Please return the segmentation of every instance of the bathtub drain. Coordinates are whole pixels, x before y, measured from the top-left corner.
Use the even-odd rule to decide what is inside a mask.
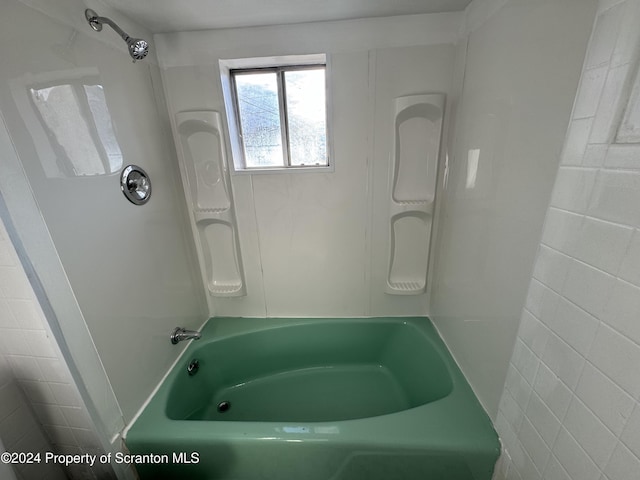
[[[223,413],[229,410],[231,406],[231,403],[228,401],[223,401],[219,403],[217,407],[218,412]]]

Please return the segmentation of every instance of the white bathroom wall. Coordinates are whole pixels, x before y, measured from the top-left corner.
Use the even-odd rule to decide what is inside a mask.
[[[601,0],[584,67],[539,248],[496,422],[505,451],[497,479],[598,480],[628,480],[638,478],[640,470],[640,332],[638,318],[640,306],[640,137],[627,144],[618,134],[630,126],[640,129],[640,77],[637,69],[640,52],[640,2],[636,0],[619,1]]]
[[[175,33],[156,35],[165,90],[171,114],[187,110],[224,110],[218,64],[219,59],[322,53],[328,54],[332,162],[336,168],[331,173],[239,174],[231,176],[247,290],[246,297],[214,298],[215,314],[237,316],[328,316],[421,315],[425,313],[426,295],[396,297],[384,293],[388,260],[389,222],[387,193],[393,124],[393,97],[423,93],[450,93],[457,35],[461,26],[462,14],[443,14],[383,18],[270,27]]]
[[[69,349],[98,410],[111,408],[106,428],[112,436],[134,415],[181,350],[169,344],[168,335],[177,324],[196,329],[207,318],[184,211],[180,182],[164,104],[159,71],[152,52],[147,60],[133,64],[120,37],[107,26],[101,33],[93,32],[84,18],[85,2],[77,0],[55,3],[37,0],[11,0],[0,3],[0,108],[10,136],[10,158],[17,155],[18,165],[3,165],[2,191],[18,232],[46,291]],[[123,159],[113,158],[116,165],[112,174],[92,175],[80,165],[74,174],[65,166],[59,150],[39,119],[29,89],[69,83],[86,77],[101,85],[112,126],[110,137],[83,141],[79,125],[74,143],[83,152],[78,158],[86,158],[93,148],[119,149]],[[132,162],[149,172],[154,190],[150,202],[141,208],[126,201],[119,188],[119,169]],[[100,14],[112,16],[127,32],[151,39],[149,32],[95,2],[86,2]],[[112,387],[118,403],[108,405]],[[70,116],[75,105],[65,104]],[[94,114],[84,110],[85,119]]]
[[[44,452],[53,450],[52,446],[35,414],[32,410],[16,378],[16,369],[22,378],[26,377],[26,364],[37,369],[28,381],[41,380],[43,376],[40,367],[47,368],[52,361],[50,357],[35,357],[28,342],[33,340],[34,336],[40,334],[39,342],[47,340],[37,318],[30,322],[31,330],[18,328],[14,311],[29,312],[26,316],[20,313],[20,317],[28,322],[34,319],[33,308],[37,303],[30,296],[30,289],[25,287],[26,280],[21,269],[3,224],[0,222],[0,332],[2,343],[0,354],[0,440],[3,451],[16,452]],[[14,465],[21,478],[32,476],[55,479],[62,479],[66,478],[62,469],[58,466],[28,465]],[[0,478],[16,478],[12,465],[1,463]],[[37,348],[38,353],[42,352],[43,348]],[[5,473],[2,468],[10,470]]]
[[[89,452],[121,450],[118,433],[125,427],[121,412],[67,280],[52,242],[10,139],[4,119],[0,111],[0,150],[2,157],[0,164],[0,216],[2,220],[2,276],[0,288],[3,293],[1,352],[4,381],[2,403],[3,409],[0,435],[11,441],[12,451],[18,453],[41,451],[76,452],[80,449]],[[58,469],[35,469],[30,465],[16,465],[19,474],[29,476],[36,473],[57,475]],[[64,472],[74,478],[87,476],[86,465],[78,465]],[[94,473],[111,479],[110,467],[97,467]],[[131,478],[128,469],[115,465],[122,478]],[[18,224],[24,236],[24,244],[16,230]],[[10,234],[4,230],[6,224],[10,226]],[[27,255],[27,244],[32,256]],[[64,338],[61,330],[67,330]]]
[[[431,317],[490,416],[495,417],[517,331],[519,319],[566,128],[595,11],[595,0],[473,0],[466,12],[466,26],[458,53],[458,77],[463,79],[461,90],[453,96],[457,103],[455,128],[449,138],[448,159],[444,175],[431,306]]]
[[[47,452],[72,455],[85,453],[101,455],[105,452],[93,421],[80,395],[64,358],[54,338],[33,290],[5,228],[4,223],[0,220],[0,436],[8,452],[25,453],[40,453],[43,459]],[[45,479],[85,479],[112,478],[113,474],[110,465],[98,465],[92,470],[85,463],[66,467],[44,462],[38,463],[14,463],[18,479],[40,478]]]

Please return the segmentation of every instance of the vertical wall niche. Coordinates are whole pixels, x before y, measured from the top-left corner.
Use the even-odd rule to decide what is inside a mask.
[[[198,120],[189,117],[178,126],[186,161],[185,166],[189,183],[191,196],[195,210],[201,212],[221,212],[230,208],[230,199],[224,176],[223,160],[224,154],[219,130],[213,125],[205,120]],[[209,112],[197,112],[201,114]]]
[[[438,159],[440,146],[445,94],[409,95],[394,100],[394,129],[392,150],[389,197],[390,203],[390,217],[389,266],[385,291],[390,294],[403,295],[420,294],[425,291],[429,256],[429,250],[434,207]]]
[[[244,283],[241,257],[229,180],[226,154],[222,133],[221,115],[214,111],[188,111],[175,114],[183,172],[186,177],[188,202],[191,206],[197,237],[198,254],[205,282],[209,293],[214,296],[240,296],[246,294]]]

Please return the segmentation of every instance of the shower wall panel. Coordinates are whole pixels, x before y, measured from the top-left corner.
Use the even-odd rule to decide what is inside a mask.
[[[394,99],[419,94],[448,93],[452,82],[455,41],[463,14],[439,14],[227,30],[223,32],[186,32],[156,36],[169,108],[172,113],[203,109],[223,112],[224,107],[218,60],[323,53],[327,54],[328,108],[332,172],[232,173],[230,179],[247,296],[213,298],[210,311],[218,315],[243,316],[326,316],[423,315],[427,312],[426,266],[429,243],[430,203],[434,194],[434,186],[423,187],[423,177],[434,179],[435,162],[420,163],[416,171],[401,167],[394,176]],[[432,133],[423,138],[420,133],[432,123],[421,111],[416,117],[410,110],[406,122],[400,122],[400,135],[413,137],[400,154],[413,157],[426,147],[432,152]],[[417,277],[416,295],[392,295],[387,292],[389,276],[397,285]],[[389,264],[392,229],[401,248],[396,252],[394,267]],[[391,194],[402,211],[391,212]],[[410,217],[395,216],[408,208],[413,213]],[[229,235],[217,245],[234,242]],[[394,194],[389,187],[395,181]],[[177,123],[173,133],[179,135]],[[225,142],[228,134],[223,125]]]
[[[595,0],[526,1],[474,0],[468,10],[466,40],[460,43],[460,57],[466,61],[458,75],[464,85],[452,100],[457,104],[455,136],[450,136],[446,186],[441,197],[441,224],[438,233],[434,288],[431,305],[433,320],[488,412],[495,417],[512,350],[549,199],[592,22],[595,14]]]
[[[440,148],[444,124],[449,113],[444,101],[451,93],[455,53],[454,45],[379,49],[374,54],[375,88],[375,109],[371,174],[372,175],[371,220],[370,285],[371,311],[387,315],[410,315],[413,310],[429,314],[430,263],[433,253],[431,234],[438,224],[436,196],[442,181],[442,165],[446,152]]]
[[[65,340],[86,383],[94,392],[114,391],[122,411],[106,427],[111,440],[114,423],[130,420],[180,352],[169,344],[168,335],[177,324],[198,329],[205,317],[206,306],[200,288],[192,241],[184,233],[188,226],[173,143],[170,138],[158,64],[152,55],[133,64],[123,41],[111,31],[94,32],[82,15],[86,6],[81,0],[60,2],[7,0],[0,3],[0,108],[21,164],[3,197],[21,200],[9,206],[19,231],[41,278],[65,336]],[[148,203],[139,207],[126,200],[119,187],[119,173],[126,164],[138,164],[149,174],[154,190]],[[152,42],[151,34],[105,6],[98,13],[112,16],[123,28]],[[93,398],[99,408],[111,408],[105,392]],[[38,205],[25,214],[26,206],[34,203]],[[36,219],[25,226],[24,218]]]

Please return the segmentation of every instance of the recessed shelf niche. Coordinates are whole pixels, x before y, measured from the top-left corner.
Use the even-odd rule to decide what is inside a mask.
[[[246,294],[240,249],[232,197],[220,114],[215,111],[187,111],[176,114],[176,122],[179,139],[179,151],[188,188],[186,192],[192,212],[192,217],[195,227],[199,259],[204,279],[208,292],[214,296],[241,296]]]
[[[426,94],[399,97],[394,100],[394,127],[390,166],[390,181],[389,196],[390,206],[389,229],[389,255],[387,280],[385,288],[386,293],[398,295],[417,295],[425,292],[429,257],[429,251],[434,208],[435,193],[445,98],[443,94]]]

